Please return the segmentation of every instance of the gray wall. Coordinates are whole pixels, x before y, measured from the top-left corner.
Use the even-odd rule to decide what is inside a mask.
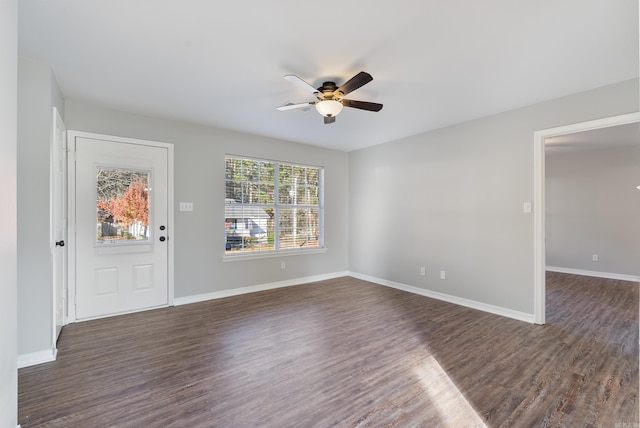
[[[18,175],[17,179],[18,197],[17,207],[18,213],[17,231],[18,235],[18,351],[21,355],[49,350],[54,346],[52,321],[53,315],[53,300],[51,256],[49,247],[50,231],[50,145],[52,130],[52,109],[55,104],[64,115],[61,93],[50,66],[46,63],[25,58],[20,58],[18,64]]]
[[[640,192],[636,188],[640,183],[640,145],[635,147],[588,150],[546,156],[546,258],[548,266],[636,276],[640,276]],[[598,254],[600,260],[592,261],[592,254]]]
[[[173,121],[120,112],[83,102],[68,100],[66,104],[65,119],[67,129],[173,143],[175,148],[175,230],[172,236],[175,247],[175,297],[185,297],[242,287],[347,271],[348,267],[347,237],[348,197],[348,153],[342,152]],[[325,244],[328,249],[325,253],[229,262],[223,262],[224,246],[224,153],[324,166],[325,170]],[[194,212],[181,212],[176,208],[181,201],[194,203]],[[286,260],[286,269],[282,270],[279,263]]]
[[[522,214],[522,203],[533,199],[533,131],[638,110],[638,80],[633,80],[350,153],[336,151],[174,121],[121,112],[85,102],[66,100],[64,117],[68,129],[160,141],[175,144],[175,230],[172,236],[175,246],[175,296],[179,298],[249,286],[346,271],[360,273],[528,313],[533,313],[533,216]],[[225,153],[320,165],[326,167],[326,253],[223,263],[223,185]],[[20,354],[49,349],[52,324],[51,280],[48,241],[48,173],[51,106],[56,100],[55,80],[47,67],[24,59],[20,66],[19,179],[19,287]],[[194,212],[177,212],[179,201],[194,202]],[[447,280],[438,280],[438,270],[447,270]],[[419,277],[419,266],[427,266],[427,276]],[[280,260],[287,260],[287,269],[280,270]]]
[[[0,205],[0,285],[0,299],[0,428],[15,428],[17,424],[17,276],[16,268],[17,258],[16,206],[17,190],[16,186],[17,166],[17,6],[17,0],[1,0],[0,5],[0,193],[2,201]]]
[[[533,215],[523,213],[523,202],[533,200],[533,131],[600,118],[638,111],[638,80],[632,80],[395,141],[349,153],[349,189],[350,199],[349,222],[349,269],[354,272],[521,312],[533,315]],[[419,266],[426,266],[426,276],[419,276]],[[446,280],[439,280],[439,270],[446,270]]]

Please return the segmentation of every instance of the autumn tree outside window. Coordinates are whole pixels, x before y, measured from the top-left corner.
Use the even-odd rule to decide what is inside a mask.
[[[116,168],[98,167],[96,177],[97,189],[97,223],[96,238],[99,243],[116,243],[145,240],[149,238],[149,206],[150,172]]]

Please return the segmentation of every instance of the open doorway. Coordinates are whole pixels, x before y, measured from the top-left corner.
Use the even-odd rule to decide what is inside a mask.
[[[640,183],[640,122],[545,138],[545,194],[546,216],[545,223],[546,271],[635,282],[640,282],[640,222],[640,192],[637,188]]]
[[[545,161],[546,143],[554,141],[569,141],[561,137],[572,134],[581,133],[588,131],[599,130],[640,122],[640,112],[639,112],[554,128],[534,132],[534,300],[534,323],[539,324],[545,324],[545,301],[546,296],[545,287],[546,263],[546,221],[545,192]]]

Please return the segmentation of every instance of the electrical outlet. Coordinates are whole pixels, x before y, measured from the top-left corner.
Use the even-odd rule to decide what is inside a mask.
[[[593,254],[592,257],[592,261],[596,262],[599,261],[599,255],[597,254]]]
[[[426,269],[423,265],[423,267],[420,267],[420,274],[421,276],[425,276],[426,274]]]
[[[446,280],[446,272],[443,270],[441,270],[440,273],[440,279],[444,280],[445,278]]]
[[[281,269],[285,269],[286,268],[286,264],[285,261],[281,261],[281,265],[280,263]]]

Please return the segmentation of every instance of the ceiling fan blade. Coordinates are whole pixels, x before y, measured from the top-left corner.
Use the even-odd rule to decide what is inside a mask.
[[[341,97],[359,88],[373,80],[372,76],[368,73],[362,71],[350,79],[337,89],[334,93]]]
[[[336,119],[335,116],[327,117],[326,115],[324,118],[324,124],[329,124],[334,123]]]
[[[364,110],[377,112],[381,110],[383,106],[382,104],[371,102],[351,100],[346,99],[342,99],[342,104],[347,107],[350,107]]]
[[[295,75],[291,74],[288,74],[284,76],[286,80],[296,85],[306,91],[311,93],[315,95],[319,92],[318,89],[315,88],[299,77]]]
[[[277,110],[283,111],[288,110],[299,108],[308,107],[315,104],[315,102],[306,102],[304,103],[298,103],[296,104],[292,103],[288,103],[282,106],[278,107],[277,106]]]

